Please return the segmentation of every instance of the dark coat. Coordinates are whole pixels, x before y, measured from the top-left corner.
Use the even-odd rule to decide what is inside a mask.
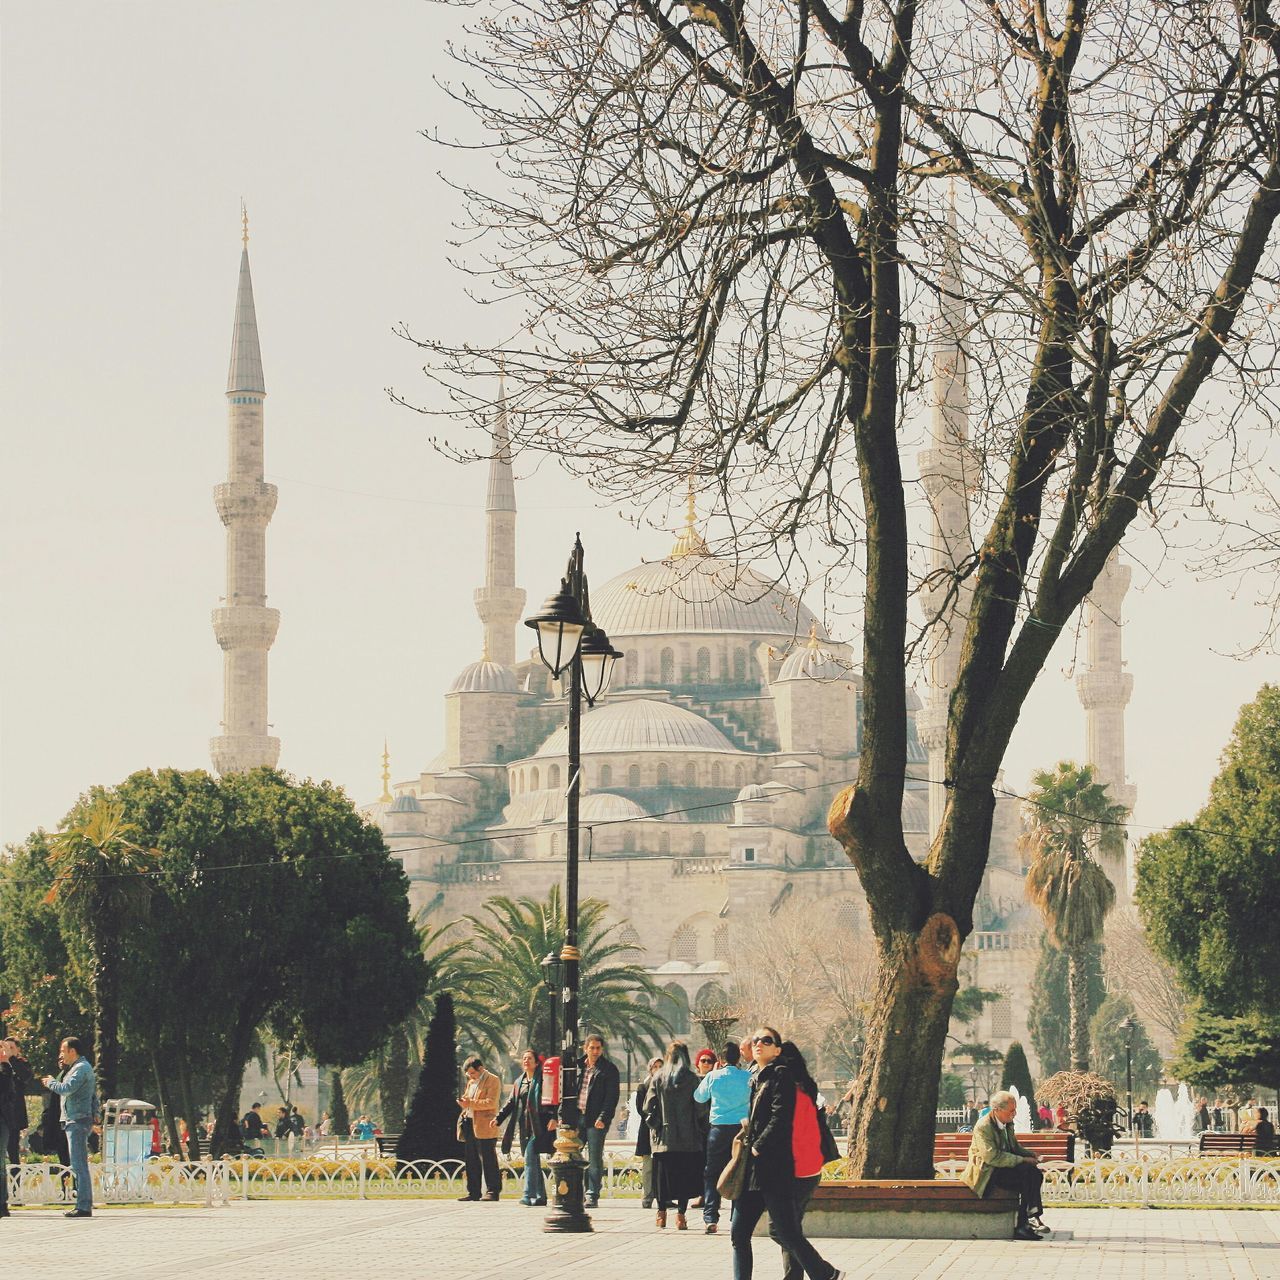
[[[3,1113],[6,1124],[11,1134],[29,1128],[29,1117],[26,1102],[26,1095],[33,1085],[33,1073],[29,1063],[23,1058],[13,1057],[0,1067],[0,1072],[8,1076],[11,1082],[11,1087],[7,1092],[8,1101],[3,1104]]]
[[[646,1108],[646,1119],[651,1131],[652,1153],[656,1155],[677,1152],[693,1152],[702,1150],[704,1138],[698,1115],[698,1106],[693,1097],[700,1079],[694,1072],[682,1065],[664,1067],[650,1082],[650,1095]]]
[[[51,1092],[46,1092],[41,1118],[37,1129],[29,1135],[28,1142],[37,1154],[56,1155],[62,1165],[69,1167],[70,1159],[68,1138],[61,1124],[61,1109],[59,1097]]]
[[[518,1131],[520,1150],[524,1151],[533,1135],[538,1138],[537,1150],[543,1154],[553,1154],[555,1135],[553,1111],[541,1105],[541,1088],[542,1074],[540,1066],[534,1073],[522,1106],[521,1085],[523,1074],[512,1083],[507,1100],[494,1118],[498,1124],[506,1123],[501,1140],[501,1150],[509,1154]]]
[[[592,1081],[581,1117],[581,1126],[583,1130],[594,1127],[596,1119],[603,1120],[606,1129],[611,1126],[619,1102],[620,1092],[620,1079],[617,1067],[602,1055],[596,1063],[596,1073]],[[584,1055],[578,1062],[579,1080],[586,1069],[586,1059]]]
[[[8,1062],[0,1063],[0,1122],[7,1132],[17,1127],[16,1120],[19,1092],[16,1076]]]
[[[776,1060],[758,1070],[753,1081],[747,1133],[748,1148],[753,1153],[750,1161],[748,1186],[753,1190],[768,1187],[784,1187],[794,1181],[793,1127],[797,1084],[780,1060]]]
[[[650,1092],[651,1078],[647,1078],[637,1087],[636,1098],[636,1106],[640,1121],[636,1138],[635,1155],[643,1157],[650,1157],[652,1153],[651,1131],[646,1120],[646,1108]]]

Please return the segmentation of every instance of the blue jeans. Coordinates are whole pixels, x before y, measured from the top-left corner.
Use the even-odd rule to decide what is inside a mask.
[[[585,1175],[585,1199],[589,1201],[598,1201],[603,1185],[603,1156],[605,1139],[607,1135],[607,1129],[595,1127],[594,1123],[586,1131],[586,1150],[588,1163]]]
[[[720,1215],[721,1197],[716,1184],[731,1155],[733,1138],[741,1129],[740,1122],[730,1125],[710,1125],[708,1132],[704,1178],[704,1198],[703,1219],[706,1224],[718,1223]]]
[[[64,1122],[63,1126],[68,1140],[71,1170],[75,1178],[75,1210],[87,1212],[92,1210],[92,1186],[88,1155],[88,1140],[92,1125],[89,1119]]]
[[[546,1195],[544,1179],[540,1163],[540,1154],[538,1146],[538,1138],[535,1136],[530,1138],[524,1149],[524,1157],[525,1165],[523,1187],[523,1199],[531,1203],[546,1204]]]
[[[734,1280],[753,1280],[752,1233],[762,1214],[767,1211],[770,1217],[770,1237],[798,1263],[809,1280],[831,1280],[837,1274],[835,1268],[823,1258],[804,1236],[796,1210],[794,1179],[784,1179],[777,1184],[745,1191],[734,1204],[731,1229],[731,1240],[734,1256]]]

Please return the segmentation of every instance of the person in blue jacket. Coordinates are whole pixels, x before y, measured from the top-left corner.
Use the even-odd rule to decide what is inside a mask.
[[[717,1182],[731,1155],[733,1138],[739,1131],[748,1113],[751,1079],[749,1071],[740,1066],[741,1053],[738,1043],[729,1042],[722,1049],[723,1065],[703,1077],[695,1092],[695,1102],[711,1103],[704,1175],[703,1217],[705,1234],[716,1234],[720,1215],[721,1199]]]
[[[43,1078],[43,1085],[61,1099],[61,1125],[67,1136],[72,1170],[75,1180],[75,1208],[63,1216],[70,1218],[86,1218],[92,1216],[92,1186],[88,1158],[88,1142],[96,1111],[95,1074],[84,1053],[83,1043],[78,1037],[70,1036],[61,1041],[57,1062],[65,1069],[60,1080],[48,1075]]]

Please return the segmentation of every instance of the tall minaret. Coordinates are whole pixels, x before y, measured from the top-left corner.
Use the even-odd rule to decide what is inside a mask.
[[[504,380],[500,373],[498,413],[493,432],[493,450],[489,469],[486,508],[486,567],[485,586],[474,591],[474,602],[484,627],[484,653],[490,661],[509,667],[515,664],[515,633],[526,599],[526,593],[515,586],[515,556],[516,510],[510,451]]]
[[[929,831],[931,840],[940,827],[946,803],[945,756],[949,700],[956,676],[971,592],[968,579],[958,584],[955,572],[972,554],[968,500],[972,474],[966,464],[968,405],[965,303],[954,203],[949,205],[944,238],[944,250],[939,281],[940,306],[934,343],[932,387],[931,447],[918,454],[921,479],[930,501],[933,516],[929,550],[928,577],[923,594],[925,617],[932,627],[928,650],[929,686],[926,704],[917,717],[917,731],[929,758]]]
[[[227,532],[227,582],[224,606],[212,611],[215,636],[224,653],[224,704],[221,734],[210,741],[214,768],[221,774],[278,763],[280,739],[268,735],[268,652],[278,631],[279,611],[266,607],[266,527],[277,505],[277,487],[264,481],[262,405],[265,391],[248,255],[248,219],[242,208],[243,240],[227,389],[229,408],[229,481],[214,487],[215,506]]]
[[[1086,713],[1085,760],[1093,767],[1096,780],[1106,784],[1111,801],[1124,805],[1131,814],[1136,800],[1136,788],[1126,780],[1124,712],[1133,689],[1133,676],[1124,670],[1122,654],[1122,604],[1131,582],[1131,569],[1113,552],[1098,577],[1084,607],[1087,666],[1077,678],[1077,692]],[[1131,900],[1125,855],[1121,846],[1113,857],[1102,855],[1102,862],[1116,888],[1118,902],[1125,904]]]

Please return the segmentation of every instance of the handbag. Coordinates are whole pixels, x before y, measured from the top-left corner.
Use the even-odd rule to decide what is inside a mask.
[[[840,1151],[836,1140],[830,1129],[824,1109],[816,1107],[819,1129],[821,1153],[824,1165],[840,1159]]]
[[[717,1190],[724,1199],[735,1200],[739,1198],[746,1187],[750,1156],[750,1149],[746,1140],[748,1122],[744,1120],[741,1131],[732,1139],[732,1150],[730,1158],[717,1181]]]

